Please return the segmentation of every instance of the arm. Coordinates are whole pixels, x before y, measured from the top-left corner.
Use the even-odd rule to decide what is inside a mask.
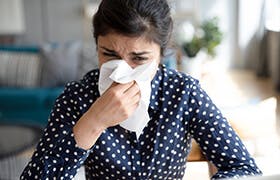
[[[191,111],[190,126],[190,131],[193,137],[199,144],[203,152],[212,163],[218,168],[218,172],[212,177],[214,179],[255,175],[261,174],[261,172],[256,165],[253,158],[250,155],[238,136],[234,131],[227,121],[223,116],[219,110],[213,103],[207,94],[201,88],[197,81],[193,81],[190,94],[189,105],[194,109]]]
[[[79,119],[81,116],[82,112],[80,108],[81,104],[78,95],[73,95],[79,85],[78,83],[68,84],[66,87],[63,93],[58,97],[56,101],[53,109],[49,117],[48,124],[44,131],[44,134],[37,146],[31,160],[26,167],[21,175],[21,179],[53,179],[62,176],[66,177],[67,179],[71,179],[76,173],[79,168],[83,163],[89,154],[90,150],[85,150],[77,146],[72,129],[74,125]]]
[[[33,155],[32,159],[24,170],[21,176],[21,179],[53,179],[63,177],[69,179],[73,178],[90,153],[90,149],[92,148],[104,129],[117,124],[126,119],[135,109],[140,98],[139,89],[134,83],[123,84],[115,84],[109,88],[106,92],[91,105],[85,102],[90,102],[90,96],[77,93],[82,87],[82,85],[78,83],[74,83],[68,85],[64,91],[57,100],[50,116],[48,125],[45,130],[43,138],[40,141]]]

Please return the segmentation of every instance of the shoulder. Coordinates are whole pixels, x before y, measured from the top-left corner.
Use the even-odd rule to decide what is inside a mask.
[[[80,118],[90,107],[91,105],[99,96],[98,87],[97,89],[98,83],[98,74],[99,74],[98,70],[93,70],[89,72],[80,80],[78,81],[73,81],[66,84],[62,93],[57,97],[55,102],[50,116],[49,121],[56,122],[56,121],[64,119],[63,121],[67,122],[68,124],[70,121],[73,126]]]
[[[65,89],[69,91],[71,91],[75,90],[79,88],[83,88],[86,89],[90,87],[90,88],[94,87],[98,85],[99,71],[98,69],[94,69],[85,74],[79,81],[73,81],[66,84]]]
[[[164,87],[173,88],[177,88],[176,92],[177,91],[196,89],[199,85],[199,81],[191,76],[177,70],[166,68],[163,64],[162,69],[162,79]]]
[[[90,71],[86,74],[78,81],[73,81],[66,84],[63,92],[58,99],[60,98],[64,98],[66,96],[74,97],[76,99],[82,100],[90,98],[91,99],[95,99],[99,96],[98,87],[99,70],[97,69],[93,69],[95,70]]]

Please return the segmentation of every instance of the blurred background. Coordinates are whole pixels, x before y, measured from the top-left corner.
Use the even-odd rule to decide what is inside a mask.
[[[221,110],[244,142],[252,155],[256,158],[257,163],[266,175],[279,174],[280,156],[279,136],[280,132],[280,0],[169,0],[174,24],[174,29],[171,46],[162,61],[167,66],[189,74],[200,80],[202,86]],[[34,146],[41,136],[43,127],[47,124],[48,117],[56,98],[62,91],[64,86],[67,82],[80,79],[85,73],[98,66],[95,44],[92,34],[91,19],[99,4],[100,0],[0,0],[0,165],[0,179],[18,179],[20,173],[34,150]],[[187,164],[186,179],[209,179],[207,162],[197,161]],[[83,179],[83,174],[81,170],[76,179]]]

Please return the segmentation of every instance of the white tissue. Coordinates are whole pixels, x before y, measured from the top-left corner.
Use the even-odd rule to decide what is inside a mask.
[[[156,64],[155,60],[150,63],[144,64],[137,67],[133,69],[127,64],[125,60],[111,60],[101,65],[99,80],[99,84],[98,86],[100,94],[101,95],[109,88],[114,81],[122,84],[130,82],[135,80],[139,87],[141,94],[141,98],[138,106],[135,111],[127,120],[124,121],[119,125],[128,130],[135,132],[138,139],[144,128],[150,119],[148,112],[149,102],[150,104],[151,86],[152,75],[156,69]]]

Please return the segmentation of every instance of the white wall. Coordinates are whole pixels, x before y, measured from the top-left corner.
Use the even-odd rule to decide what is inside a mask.
[[[216,59],[225,67],[248,68],[255,69],[256,63],[259,62],[258,58],[260,58],[260,44],[263,37],[264,25],[263,14],[263,4],[264,0],[199,0],[201,5],[201,18],[204,19],[214,16],[218,16],[220,19],[220,24],[225,36],[223,42],[218,49],[218,55]]]
[[[17,44],[40,44],[46,42],[62,42],[78,40],[83,40],[83,2],[82,0],[23,0],[24,12],[25,16],[24,17],[26,24],[26,29],[24,34],[17,37]]]
[[[200,0],[201,10],[200,9],[201,19],[204,20],[215,16],[219,17],[220,21],[220,27],[224,35],[222,43],[217,49],[217,56],[215,59],[220,62],[219,63],[221,66],[226,68],[231,67],[235,67],[236,65],[235,60],[236,62],[237,56],[236,52],[237,46],[237,40],[236,42],[237,36],[237,15],[238,9],[237,11],[238,2],[235,0]]]
[[[239,0],[239,12],[238,16],[239,16],[238,20],[239,22],[238,31],[239,37],[238,35],[239,57],[237,60],[237,64],[240,68],[241,67],[256,69],[255,65],[259,62],[258,58],[260,57],[260,45],[262,37],[262,33],[264,26],[262,16],[263,0]]]
[[[23,33],[25,29],[25,25],[23,15],[23,5],[22,0],[0,0],[0,34],[19,34]]]

